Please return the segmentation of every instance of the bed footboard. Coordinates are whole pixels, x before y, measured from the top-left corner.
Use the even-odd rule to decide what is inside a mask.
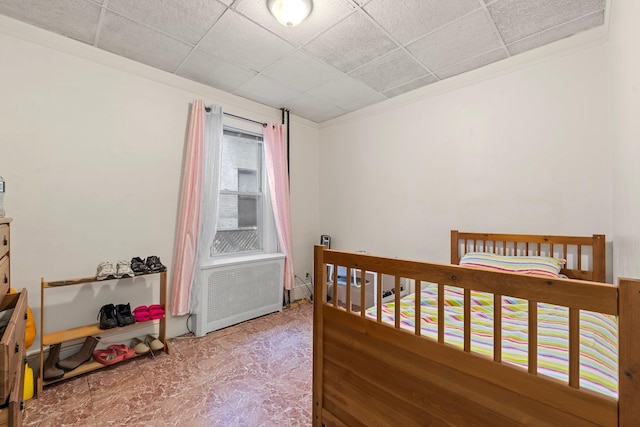
[[[559,280],[469,269],[457,266],[422,263],[328,250],[319,245],[315,249],[315,279],[313,390],[313,426],[416,426],[432,425],[455,426],[474,425],[499,426],[528,425],[543,426],[632,426],[640,417],[640,345],[635,337],[640,336],[640,281],[621,279],[619,294],[617,286],[574,280]],[[411,280],[418,284],[427,282],[528,299],[531,303],[546,302],[568,307],[574,320],[579,310],[590,310],[619,316],[619,364],[620,378],[618,399],[580,388],[577,354],[575,324],[568,331],[575,345],[570,359],[569,380],[564,382],[502,362],[499,356],[487,357],[445,342],[420,335],[420,319],[414,330],[382,322],[379,312],[352,311],[350,303],[342,307],[323,298],[327,291],[327,264],[338,265],[364,272],[390,275]],[[537,351],[529,355],[529,366],[536,366]],[[536,322],[530,317],[530,331],[535,330]],[[398,292],[395,303],[401,303]]]

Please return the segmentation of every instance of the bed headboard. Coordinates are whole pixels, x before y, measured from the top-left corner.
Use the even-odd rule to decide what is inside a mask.
[[[451,230],[451,264],[459,264],[461,257],[468,252],[486,252],[510,256],[550,256],[564,259],[568,262],[560,272],[570,278],[600,282],[606,282],[605,243],[605,235],[595,234],[591,237],[571,236],[554,236],[511,234],[502,234],[463,232]]]

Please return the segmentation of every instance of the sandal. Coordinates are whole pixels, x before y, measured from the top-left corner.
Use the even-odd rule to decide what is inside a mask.
[[[152,351],[156,351],[164,349],[165,346],[163,342],[157,338],[151,335],[147,335],[145,338],[145,343]]]
[[[151,316],[149,309],[147,306],[138,306],[140,307],[136,307],[133,311],[133,315],[136,322],[141,322],[148,321],[152,319]]]
[[[134,357],[136,353],[134,349],[129,347],[124,344],[114,344],[109,346],[108,345],[107,350],[111,350],[115,351],[118,355],[122,355],[124,360]]]
[[[133,338],[131,344],[134,350],[135,354],[139,354],[137,355],[148,353],[150,350],[149,346],[144,342],[141,340],[137,338]]]
[[[100,350],[95,350],[93,353],[93,358],[98,362],[106,366],[114,364],[119,362],[123,360],[124,356],[119,354],[115,350],[109,349],[102,349]]]

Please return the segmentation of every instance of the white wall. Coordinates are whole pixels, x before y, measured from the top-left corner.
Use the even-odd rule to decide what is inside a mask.
[[[640,168],[638,164],[640,157],[640,52],[637,45],[640,40],[640,29],[637,18],[640,14],[640,2],[633,0],[616,0],[612,5],[610,24],[611,96],[611,124],[613,139],[614,190],[613,195],[614,219],[613,223],[614,261],[614,273],[616,277],[633,277],[640,278]]]
[[[608,118],[607,45],[601,42],[561,56],[554,56],[537,63],[450,90],[441,90],[439,95],[415,96],[406,104],[391,103],[323,124],[321,128],[321,232],[332,235],[335,248],[348,250],[367,250],[376,254],[449,263],[449,230],[574,235],[605,233],[611,240],[612,226],[612,186]],[[437,84],[446,87],[453,82],[444,81]],[[460,78],[467,82],[472,81],[468,75]],[[424,92],[440,90],[432,87]]]
[[[156,255],[171,269],[189,105],[195,98],[222,105],[225,111],[261,121],[280,122],[280,111],[221,92],[34,28],[4,18],[0,23],[0,50],[2,57],[0,81],[0,173],[8,183],[5,204],[7,215],[12,217],[12,282],[14,287],[27,288],[38,326],[40,318],[40,278],[54,280],[94,275],[98,262]],[[296,273],[302,276],[313,267],[309,249],[318,235],[318,126],[314,123],[292,116],[291,143],[291,195]],[[157,290],[149,281],[138,279],[128,285],[48,291],[46,329],[51,330],[93,322],[101,304],[131,302],[133,306],[152,303],[147,288]],[[186,332],[185,318],[170,318],[168,324],[169,336]]]

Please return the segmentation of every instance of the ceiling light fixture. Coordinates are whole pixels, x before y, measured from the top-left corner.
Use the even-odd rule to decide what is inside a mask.
[[[309,16],[312,9],[312,0],[267,0],[267,6],[272,15],[283,25],[290,27],[296,26]]]

